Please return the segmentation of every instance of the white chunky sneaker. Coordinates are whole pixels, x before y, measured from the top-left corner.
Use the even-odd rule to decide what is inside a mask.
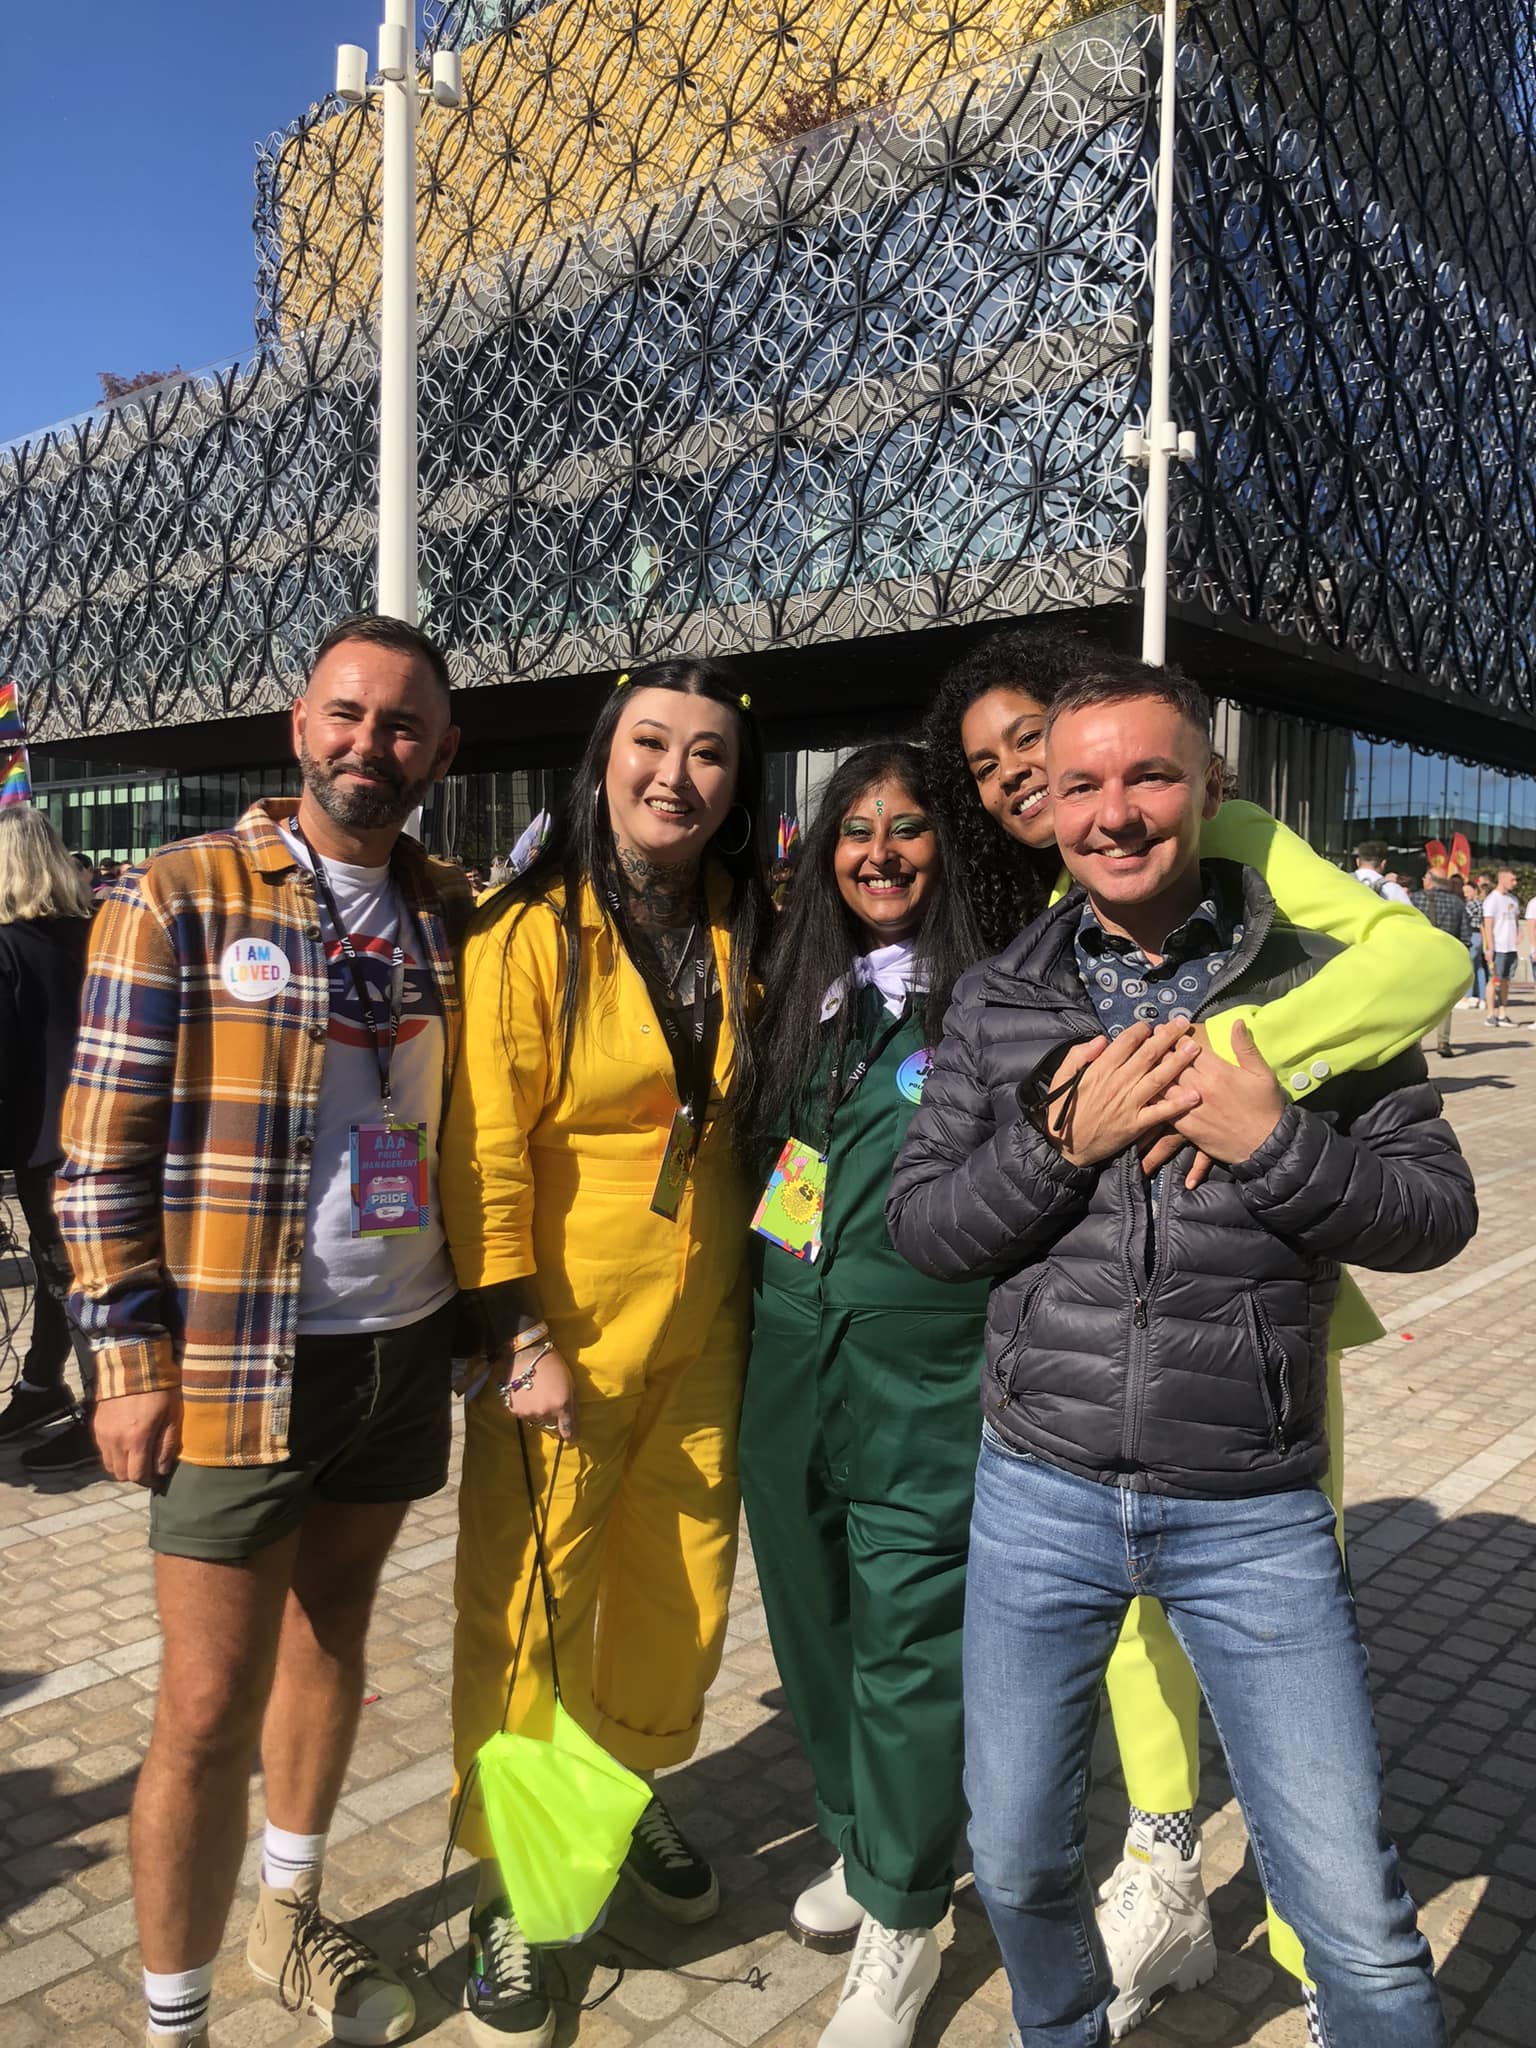
[[[848,1892],[844,1880],[844,1860],[840,1856],[826,1874],[797,1897],[793,1906],[788,1930],[792,1939],[804,1947],[823,1953],[837,1953],[851,1947],[866,1916],[864,1909]]]
[[[836,2013],[820,2037],[819,2048],[909,2048],[920,2015],[940,1976],[940,1950],[933,1929],[890,1930],[866,1915],[859,1931]]]
[[[1165,1990],[1188,1991],[1210,1980],[1217,1967],[1217,1954],[1201,1874],[1201,1856],[1198,1841],[1192,1858],[1184,1861],[1170,1844],[1154,1841],[1151,1826],[1138,1820],[1127,1834],[1123,1859],[1100,1892],[1097,1919],[1116,1989],[1108,2014],[1112,2039],[1119,2039],[1146,2018],[1155,1998]]]

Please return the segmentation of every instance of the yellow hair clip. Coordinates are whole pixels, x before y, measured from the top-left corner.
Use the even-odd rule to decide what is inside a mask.
[[[750,694],[745,692],[740,695],[739,701],[740,707],[744,710],[750,710],[752,700]]]
[[[621,690],[630,684],[631,678],[630,672],[624,671],[618,675],[615,686],[615,690]]]

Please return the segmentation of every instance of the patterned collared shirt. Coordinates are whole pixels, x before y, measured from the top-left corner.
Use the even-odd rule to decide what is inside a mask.
[[[1101,1030],[1112,1040],[1138,1021],[1155,1025],[1174,1019],[1192,1019],[1241,942],[1244,928],[1239,921],[1228,925],[1213,890],[1165,941],[1160,961],[1154,966],[1145,952],[1127,938],[1104,931],[1088,903],[1084,905],[1074,941],[1078,972],[1091,999]]]
[[[1474,935],[1480,936],[1480,926],[1474,919],[1472,908],[1457,889],[1442,885],[1434,885],[1411,893],[1409,900],[1431,923],[1469,946]]]
[[[57,1211],[75,1277],[70,1310],[92,1345],[102,1398],[176,1388],[184,1398],[182,1456],[193,1465],[242,1466],[279,1462],[286,1454],[309,1184],[329,1017],[329,974],[313,879],[277,827],[298,808],[291,800],[256,803],[234,828],[165,847],[109,890],[95,919],[71,1086],[65,1104]],[[420,934],[443,1014],[445,1097],[461,1038],[461,1008],[441,903],[422,849],[402,838],[391,860],[395,882]]]

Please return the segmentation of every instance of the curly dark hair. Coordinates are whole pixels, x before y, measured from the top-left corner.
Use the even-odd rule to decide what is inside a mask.
[[[959,881],[987,952],[998,952],[1045,909],[1061,865],[1053,848],[1033,850],[1009,838],[982,807],[961,743],[961,721],[972,704],[995,689],[1023,690],[1047,711],[1057,693],[1093,667],[1096,650],[1086,633],[1052,624],[1020,624],[999,628],[978,642],[942,679],[924,718],[920,737],[928,755],[930,796],[944,829]]]

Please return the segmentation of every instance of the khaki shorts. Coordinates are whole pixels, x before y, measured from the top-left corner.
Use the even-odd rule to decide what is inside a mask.
[[[456,1304],[451,1300],[427,1317],[398,1329],[370,1334],[301,1337],[296,1341],[288,1457],[276,1464],[235,1468],[178,1464],[151,1500],[150,1548],[158,1553],[211,1561],[242,1561],[292,1532],[316,1503],[405,1503],[438,1492],[447,1481],[451,1435],[450,1354]]]

